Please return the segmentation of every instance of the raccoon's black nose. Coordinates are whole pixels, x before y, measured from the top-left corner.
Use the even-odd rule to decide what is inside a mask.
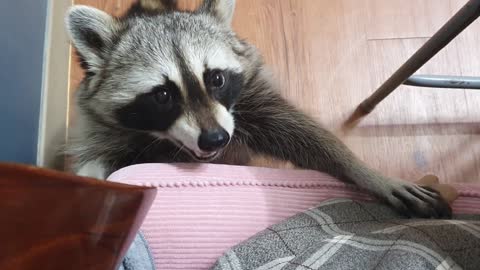
[[[217,150],[223,147],[229,142],[230,138],[229,134],[222,128],[218,129],[210,130],[206,130],[202,131],[202,133],[199,138],[198,145],[201,150],[209,152]]]

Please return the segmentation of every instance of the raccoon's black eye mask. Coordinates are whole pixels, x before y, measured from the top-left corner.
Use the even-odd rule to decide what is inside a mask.
[[[214,89],[222,89],[225,84],[225,76],[221,70],[217,69],[205,72],[204,79],[205,84],[207,88]]]
[[[153,98],[156,102],[159,110],[164,112],[168,112],[174,108],[175,103],[181,103],[181,97],[180,91],[176,84],[166,78],[166,84],[160,85],[153,87],[150,93],[150,98]]]
[[[182,100],[180,92],[176,84],[168,80],[165,84],[153,87],[151,91],[137,96],[132,102],[116,111],[116,115],[120,123],[128,128],[141,130],[152,131],[150,130],[165,131],[170,127],[180,115],[182,110]]]
[[[173,104],[173,99],[171,90],[163,86],[158,86],[153,88],[152,93],[157,103],[162,109],[166,111],[170,110]]]
[[[228,109],[232,107],[238,97],[243,86],[243,75],[230,70],[207,69],[204,74],[204,80],[207,90],[211,96],[217,100]]]

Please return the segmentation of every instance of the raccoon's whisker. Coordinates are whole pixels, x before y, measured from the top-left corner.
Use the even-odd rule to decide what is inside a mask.
[[[156,144],[161,141],[161,138],[155,138],[152,142],[145,147],[138,155],[137,154],[133,160],[133,164],[134,163],[145,153],[150,149]]]
[[[186,146],[182,145],[176,152],[173,157],[173,160],[177,159],[176,158],[184,148]]]
[[[238,133],[245,136],[246,137],[250,136],[250,133],[246,130],[242,128],[238,127],[237,128],[236,126],[235,131]]]

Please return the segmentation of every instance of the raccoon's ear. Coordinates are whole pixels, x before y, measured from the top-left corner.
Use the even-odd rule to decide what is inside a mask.
[[[73,44],[85,64],[87,69],[94,72],[100,68],[104,61],[104,56],[107,49],[112,45],[112,41],[118,26],[116,19],[104,12],[94,8],[86,6],[77,5],[72,7],[68,12],[65,19],[67,29]]]
[[[208,13],[217,18],[220,22],[230,26],[232,21],[235,7],[235,0],[205,0],[199,10],[202,12]]]
[[[139,0],[139,3],[142,8],[148,11],[157,11],[170,10],[174,10],[177,6],[177,0]]]

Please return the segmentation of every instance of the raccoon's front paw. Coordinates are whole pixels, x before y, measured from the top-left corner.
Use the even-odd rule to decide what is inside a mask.
[[[447,201],[436,191],[428,187],[422,187],[411,183],[403,182],[393,182],[391,188],[388,193],[381,196],[400,213],[408,217],[431,218],[451,218],[452,212],[451,208]]]

